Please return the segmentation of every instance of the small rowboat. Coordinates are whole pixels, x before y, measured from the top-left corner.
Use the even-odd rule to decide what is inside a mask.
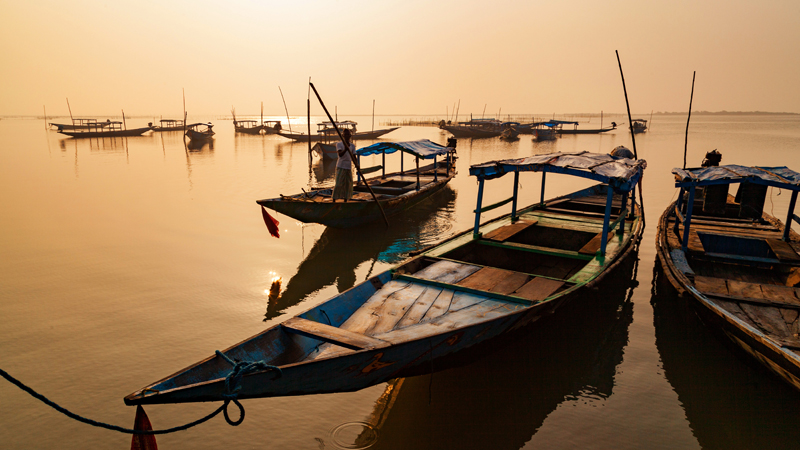
[[[108,126],[110,123],[110,121],[103,122],[99,122],[95,119],[82,119],[72,119],[73,124],[68,124],[50,123],[49,125],[56,128],[58,130],[66,130],[70,131],[75,130],[95,130]]]
[[[475,227],[427,249],[419,255],[257,335],[130,394],[124,400],[128,405],[210,401],[352,391],[436,366],[435,361],[551,314],[566,301],[579,300],[586,290],[620,267],[624,258],[632,253],[643,232],[641,210],[632,193],[647,163],[608,155],[583,152],[576,154],[558,153],[473,165],[469,172],[479,180]],[[481,206],[485,181],[513,173],[516,182],[520,173],[531,171],[561,173],[600,181],[596,185],[559,198],[518,209],[516,185],[512,198],[494,205]],[[481,224],[480,213],[511,202],[512,213]]]
[[[110,121],[103,123],[101,122],[86,129],[78,129],[71,131],[66,131],[62,129],[58,129],[58,133],[60,133],[75,138],[115,137],[120,137],[139,136],[146,132],[155,129],[150,123],[147,127],[132,129],[123,129],[122,122]]]
[[[676,187],[680,189],[678,199],[668,207],[660,219],[657,238],[657,254],[668,280],[681,293],[689,297],[694,310],[710,328],[726,336],[747,353],[794,387],[800,389],[800,344],[798,316],[800,312],[800,236],[791,229],[791,221],[800,222],[794,210],[800,185],[800,174],[785,167],[751,167],[728,165],[691,169],[673,169]],[[792,192],[786,225],[762,210],[769,186]],[[736,196],[728,194],[730,184],[739,184]]]
[[[185,135],[190,139],[190,142],[198,143],[202,142],[206,142],[212,139],[215,134],[213,130],[213,125],[210,123],[195,123],[186,126],[186,131]]]
[[[442,189],[455,175],[453,164],[455,147],[445,147],[427,140],[405,142],[382,142],[356,150],[356,157],[378,154],[387,155],[398,151],[402,154],[410,154],[416,158],[416,170],[403,170],[401,161],[401,172],[385,174],[385,164],[374,168],[363,168],[362,172],[382,170],[382,175],[366,180],[387,216],[398,214],[412,207]],[[320,189],[277,198],[258,200],[258,204],[305,223],[316,223],[339,228],[359,226],[373,221],[382,220],[380,209],[362,180],[356,180],[353,197],[347,202],[332,200],[332,189]],[[433,159],[435,163],[426,167],[419,167],[419,159]],[[446,158],[444,164],[438,164],[436,157]]]
[[[460,122],[455,125],[441,125],[440,128],[450,133],[457,138],[484,138],[500,136],[503,130],[501,122],[495,119],[473,119],[466,122]]]
[[[159,126],[154,127],[154,131],[158,132],[179,131],[183,131],[185,128],[183,120],[169,119],[162,119]]]

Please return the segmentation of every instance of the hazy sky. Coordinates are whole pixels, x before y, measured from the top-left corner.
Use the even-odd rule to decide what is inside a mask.
[[[75,116],[113,114],[181,116],[182,110],[181,88],[185,88],[188,113],[224,115],[235,105],[238,114],[258,114],[262,100],[266,114],[284,115],[279,85],[292,115],[305,115],[309,76],[330,108],[337,107],[340,116],[371,113],[374,99],[377,114],[443,114],[460,100],[460,114],[535,113],[625,112],[625,103],[615,51],[620,53],[633,112],[687,111],[693,71],[697,71],[693,110],[800,112],[800,2],[796,0],[726,1],[681,0],[463,1],[372,0],[190,1],[0,0],[0,115],[40,115],[44,104],[49,115],[67,115],[67,96]],[[312,115],[323,111],[312,101]]]

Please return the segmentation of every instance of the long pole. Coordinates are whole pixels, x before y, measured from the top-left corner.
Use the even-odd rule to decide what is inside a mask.
[[[687,168],[686,167],[687,156],[688,144],[688,137],[689,123],[691,115],[691,111],[693,98],[693,93],[695,81],[696,71],[693,71],[693,77],[692,86],[690,98],[689,111],[687,119],[686,131],[685,136],[685,144],[683,164],[683,169]]]
[[[188,118],[186,110],[185,101],[185,88],[182,88],[183,102],[183,110],[184,114],[183,127],[183,137],[184,143],[186,148],[186,135],[187,117]],[[188,157],[188,149],[186,149],[187,155],[187,159]]]
[[[125,131],[126,130],[127,130],[125,117],[124,113],[124,109],[122,109],[122,118]]]
[[[307,94],[307,120],[308,142],[308,151],[309,167],[309,171],[311,171],[312,157],[312,143],[311,132],[310,109],[310,87]],[[309,77],[309,85],[311,82],[311,77]],[[319,155],[324,158],[324,154]]]
[[[44,115],[45,129],[47,129],[47,120],[46,109],[45,105],[43,105]]]
[[[74,119],[71,112],[71,108],[67,97],[66,99],[67,103],[69,112],[70,113],[70,117],[73,124],[74,126]]]
[[[373,99],[373,103],[372,120],[372,131],[374,131],[374,124],[375,106],[375,99]]]
[[[632,126],[632,122],[630,109],[628,97],[625,83],[623,70],[621,65],[621,61],[619,56],[618,51],[615,50],[617,58],[621,76],[626,103],[627,112],[629,120],[629,127],[631,135],[634,156],[638,161],[638,156],[635,141],[635,134]],[[639,189],[640,203],[642,211],[642,216],[643,226],[645,223],[645,217],[643,199],[642,177],[640,177],[639,182]]]
[[[313,83],[309,82],[310,87],[315,93],[322,107],[332,124],[337,134],[340,138],[346,151],[350,154],[351,160],[356,161],[356,159],[348,144],[344,139],[336,123],[333,119],[325,106],[323,101],[320,96]],[[389,221],[382,207],[370,185],[366,182],[366,178],[364,177],[358,164],[354,164],[358,173],[359,177],[365,179],[365,184],[380,210],[387,227],[389,226]]]
[[[283,95],[281,89],[279,85],[279,91],[280,91],[283,102],[285,109],[287,118],[287,122],[289,126],[290,132],[292,132],[290,120],[288,112],[288,109],[286,105],[284,96]]]

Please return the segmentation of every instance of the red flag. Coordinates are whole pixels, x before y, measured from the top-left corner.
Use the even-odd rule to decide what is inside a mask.
[[[279,232],[279,227],[278,229],[279,222],[268,213],[266,209],[262,205],[262,215],[265,223],[271,235],[278,238],[280,237]]]
[[[150,435],[134,434],[132,437],[131,450],[158,450],[155,435]],[[134,426],[134,430],[141,431],[151,431],[152,427],[150,421],[141,405],[137,406]]]

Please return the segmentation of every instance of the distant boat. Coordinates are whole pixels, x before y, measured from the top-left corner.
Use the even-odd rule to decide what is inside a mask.
[[[790,229],[792,222],[800,222],[794,211],[800,186],[800,174],[785,167],[748,167],[736,165],[727,165],[688,169],[673,169],[675,187],[680,189],[677,200],[667,207],[658,224],[657,253],[667,279],[678,291],[687,295],[694,309],[704,324],[720,335],[725,336],[752,357],[794,387],[800,390],[800,341],[797,318],[800,311],[800,254],[800,235]],[[791,192],[786,223],[782,223],[763,209],[769,187]],[[730,184],[739,184],[736,196],[728,194]]]
[[[167,119],[163,119],[159,121],[160,125],[155,127],[154,127],[153,131],[161,132],[172,131],[181,131],[185,129],[184,120]]]
[[[309,135],[305,133],[278,131],[277,134],[283,137],[298,141],[327,142],[340,140],[331,122],[324,122],[318,124],[317,134],[312,134],[309,140]],[[335,122],[340,132],[349,129],[353,140],[357,140],[376,139],[399,128],[399,127],[362,132],[357,132],[357,123],[352,121]]]
[[[612,121],[612,126],[594,129],[578,129],[578,122],[561,122],[562,126],[557,131],[561,134],[597,134],[607,132],[616,129],[616,123]],[[564,128],[563,125],[568,125],[570,124],[574,125],[574,128]]]
[[[441,124],[440,128],[450,133],[457,138],[484,138],[501,136],[502,130],[502,122],[495,119],[472,119],[469,121],[463,122],[459,122],[455,125],[449,124]]]
[[[73,119],[72,124],[68,124],[50,123],[49,126],[57,128],[58,131],[62,130],[92,130],[96,131],[100,128],[103,128],[110,125],[110,121],[103,122],[99,122],[95,119]]]
[[[277,120],[265,120],[262,124],[262,128],[266,134],[277,134],[282,128],[281,121]]]
[[[210,140],[216,134],[213,130],[213,125],[210,123],[196,123],[187,125],[187,129],[185,134],[190,140],[190,142],[201,142]]]
[[[532,128],[533,140],[538,142],[541,141],[555,140],[557,138],[558,134],[557,130],[558,124],[554,122],[549,121],[547,122],[541,122],[532,124]]]
[[[648,121],[644,119],[632,119],[631,124],[631,129],[633,133],[642,133],[647,131],[647,123]]]
[[[146,127],[131,129],[123,129],[123,123],[115,121],[108,121],[99,123],[86,129],[78,129],[71,131],[66,131],[62,129],[58,129],[59,133],[75,138],[113,137],[139,136],[146,132],[154,129],[151,123]]]
[[[233,122],[236,134],[237,133],[256,135],[261,134],[263,129],[263,125],[258,124],[258,121],[254,120],[238,120],[234,119]]]
[[[401,162],[401,172],[386,174],[383,166],[372,168],[363,168],[361,173],[382,170],[384,174],[365,180],[376,195],[387,217],[401,213],[441,189],[455,176],[454,159],[455,147],[445,147],[427,140],[405,142],[382,142],[356,150],[356,157],[377,154],[390,154],[398,151],[409,154],[417,158],[417,168],[420,159],[434,159],[434,165],[403,171]],[[320,189],[277,198],[258,200],[258,204],[286,215],[304,223],[318,223],[328,226],[342,228],[353,227],[380,220],[382,216],[379,208],[363,181],[355,180],[353,199],[347,202],[332,200],[332,189]],[[445,158],[443,162],[436,161],[437,157]]]
[[[564,303],[581,300],[586,291],[625,265],[620,263],[634,253],[643,232],[642,213],[631,194],[642,174],[646,162],[584,152],[572,154],[555,153],[474,165],[469,170],[479,183],[474,227],[424,250],[420,254],[258,334],[126,396],[124,400],[127,405],[212,401],[354,391],[423,370],[431,371],[444,358],[528,324],[557,311]],[[485,181],[513,173],[515,181],[521,172],[559,173],[599,181],[597,185],[517,210],[517,182],[510,199],[482,208]],[[480,224],[481,213],[509,203],[513,204],[511,213]]]
[[[501,126],[502,130],[500,136],[499,136],[501,140],[510,141],[518,140],[520,134],[517,128],[518,125],[521,125],[517,122],[504,122]]]

